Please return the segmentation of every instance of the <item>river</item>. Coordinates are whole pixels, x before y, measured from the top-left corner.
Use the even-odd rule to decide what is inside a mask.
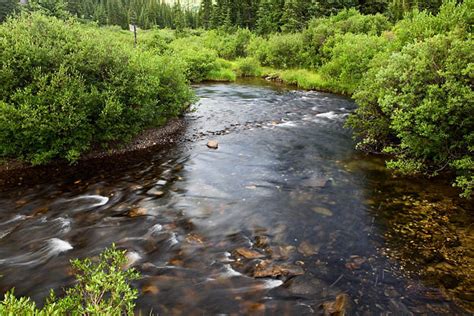
[[[170,147],[116,168],[88,169],[73,175],[55,176],[33,184],[23,184],[0,191],[0,284],[1,292],[15,286],[17,295],[28,295],[39,301],[46,296],[51,288],[58,290],[72,283],[69,266],[69,259],[95,256],[114,242],[120,249],[127,249],[130,262],[144,277],[133,284],[140,290],[137,310],[168,315],[250,314],[287,315],[322,314],[338,296],[344,295],[344,305],[349,315],[399,315],[422,314],[457,315],[468,314],[470,289],[456,275],[454,284],[447,284],[420,273],[427,261],[418,261],[411,239],[390,230],[398,225],[397,214],[406,206],[449,200],[455,206],[457,215],[469,218],[468,206],[458,206],[455,191],[442,181],[398,179],[386,170],[382,158],[369,157],[355,151],[350,131],[343,128],[344,120],[356,106],[352,101],[344,97],[318,92],[297,91],[261,81],[247,81],[231,84],[205,84],[195,87],[199,100],[186,117],[187,127],[181,141]],[[457,231],[464,230],[464,238],[472,237],[471,225],[459,220]],[[206,147],[210,138],[219,142],[217,151]],[[459,302],[449,288],[464,291]],[[429,264],[437,271],[441,260]]]

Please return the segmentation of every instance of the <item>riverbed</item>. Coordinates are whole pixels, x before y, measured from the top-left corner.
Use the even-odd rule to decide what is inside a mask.
[[[232,84],[218,83],[196,86],[198,101],[186,116],[187,127],[179,142],[127,164],[108,162],[109,168],[87,168],[72,175],[51,177],[0,191],[0,291],[15,287],[17,295],[28,295],[40,302],[52,288],[59,291],[73,282],[69,267],[69,259],[95,256],[113,243],[128,251],[129,264],[142,273],[143,278],[133,284],[141,291],[136,310],[166,315],[254,314],[296,315],[319,314],[340,308],[352,315],[402,315],[419,314],[460,315],[469,314],[473,297],[468,278],[454,273],[460,267],[443,253],[431,260],[432,249],[421,256],[423,239],[405,232],[407,218],[421,222],[429,217],[418,218],[409,212],[419,207],[436,219],[425,207],[441,208],[449,224],[445,235],[457,240],[450,246],[460,258],[469,259],[459,265],[470,274],[472,266],[472,249],[465,250],[473,235],[469,208],[473,205],[457,199],[457,192],[441,179],[400,179],[385,169],[383,157],[370,157],[357,152],[349,130],[344,128],[344,122],[356,105],[346,97],[311,91],[300,91],[259,80],[248,80]],[[206,147],[208,140],[216,140],[220,146],[217,150]]]

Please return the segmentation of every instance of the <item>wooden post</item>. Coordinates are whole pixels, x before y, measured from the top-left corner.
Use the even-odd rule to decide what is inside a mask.
[[[134,48],[138,47],[137,46],[137,29],[136,24],[133,24],[134,36]]]
[[[136,22],[131,22],[134,24],[129,24],[129,31],[133,32],[134,34],[134,46],[136,49],[137,45],[137,27],[135,23]]]

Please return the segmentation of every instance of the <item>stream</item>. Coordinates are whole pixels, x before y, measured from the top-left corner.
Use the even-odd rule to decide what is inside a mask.
[[[455,235],[452,247],[461,258],[470,258],[465,267],[472,267],[472,249],[463,249],[473,239],[471,205],[458,200],[457,192],[441,180],[398,178],[385,169],[382,157],[369,157],[355,151],[350,131],[343,127],[345,119],[355,108],[355,103],[344,97],[320,92],[300,91],[259,80],[245,80],[234,84],[215,83],[195,86],[199,100],[186,116],[187,127],[179,143],[117,168],[86,168],[72,175],[47,177],[34,184],[21,184],[13,188],[0,189],[0,276],[0,289],[2,293],[14,286],[16,295],[27,295],[39,302],[53,289],[58,291],[73,283],[69,259],[95,256],[113,243],[126,250],[130,265],[140,271],[143,277],[132,284],[141,291],[136,308],[144,314],[177,315],[251,314],[260,315],[312,315],[338,313],[341,308],[349,315],[468,315],[472,307],[473,295],[470,280],[452,272],[457,269],[452,260],[432,258],[433,249],[420,260],[423,242],[416,236],[398,234],[394,227],[402,228],[406,219],[413,215],[408,208],[444,203],[454,210],[446,215],[450,221],[448,233]],[[219,144],[217,151],[206,147],[208,140],[216,140]]]

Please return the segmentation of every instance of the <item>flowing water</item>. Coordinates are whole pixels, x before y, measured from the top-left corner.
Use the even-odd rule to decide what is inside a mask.
[[[389,255],[391,247],[402,249],[410,240],[389,241],[385,235],[397,211],[384,206],[388,198],[427,198],[437,194],[444,197],[455,195],[449,187],[432,181],[409,182],[394,178],[384,169],[382,160],[367,157],[355,152],[349,131],[343,128],[343,122],[356,105],[344,97],[318,92],[293,91],[274,85],[251,81],[237,84],[207,84],[195,87],[200,100],[187,116],[187,130],[177,144],[125,165],[108,162],[108,168],[87,167],[75,174],[46,178],[35,184],[24,184],[0,191],[0,284],[0,292],[16,286],[16,295],[28,295],[39,301],[47,295],[50,288],[59,290],[72,283],[68,261],[72,258],[93,257],[113,243],[128,251],[129,263],[141,272],[144,277],[133,284],[141,291],[137,306],[144,314],[179,315],[243,314],[296,315],[324,313],[339,294],[347,293],[347,313],[353,315],[468,314],[467,310],[450,297],[442,284],[428,282],[417,274],[416,260],[408,272],[401,261]],[[219,141],[219,150],[208,149],[206,143],[210,138]]]

